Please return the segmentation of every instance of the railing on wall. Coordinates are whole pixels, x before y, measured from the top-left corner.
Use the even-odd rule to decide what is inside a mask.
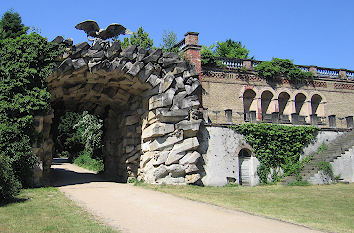
[[[243,66],[243,60],[239,59],[231,58],[219,58],[221,59],[217,59],[220,61],[229,68],[242,68]]]
[[[185,39],[182,39],[182,40],[178,42],[178,43],[173,46],[174,48],[178,48],[180,52],[184,47],[185,45]]]
[[[295,65],[302,70],[307,72],[311,72],[317,77],[324,78],[345,79],[350,80],[354,80],[354,71],[350,70],[329,68],[313,66],[299,65]],[[252,60],[248,60],[229,58],[218,58],[218,60],[222,62],[222,64],[226,65],[227,68],[234,69],[244,68],[252,70],[259,64],[263,62],[263,61]],[[182,42],[179,42],[176,46],[180,44]]]

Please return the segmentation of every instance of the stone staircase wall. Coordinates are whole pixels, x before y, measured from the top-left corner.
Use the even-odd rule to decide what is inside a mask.
[[[339,176],[341,181],[350,182],[354,182],[354,148],[353,146],[350,150],[330,163],[331,164],[333,169],[334,177]],[[308,179],[309,183],[314,184],[325,184],[332,183],[334,182],[333,178],[328,175],[323,173],[322,171],[318,171],[316,174]]]
[[[331,142],[328,146],[327,150],[320,153],[316,153],[312,154],[312,158],[308,164],[306,164],[300,174],[303,180],[307,180],[312,184],[319,184],[330,183],[334,180],[318,169],[318,163],[323,161],[331,163],[334,171],[334,176],[341,175],[342,178],[349,179],[353,176],[353,172],[354,160],[352,159],[353,155],[354,141],[354,131],[352,131],[342,135],[335,140]],[[343,163],[346,161],[348,164],[344,165]]]

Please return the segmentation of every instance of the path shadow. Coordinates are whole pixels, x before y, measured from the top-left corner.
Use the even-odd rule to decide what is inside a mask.
[[[100,174],[88,173],[83,173],[63,168],[51,168],[51,183],[53,187],[61,187],[70,185],[81,184],[89,183],[94,182],[104,182],[109,181],[103,177],[104,176]],[[53,165],[62,165],[69,164],[68,160],[64,158],[54,158],[52,164]]]
[[[22,203],[27,201],[31,198],[12,198],[14,199],[6,200],[7,201],[1,200],[0,203],[0,207],[4,207],[8,205],[18,203]]]

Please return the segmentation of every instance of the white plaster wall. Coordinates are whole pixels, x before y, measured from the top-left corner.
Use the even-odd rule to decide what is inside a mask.
[[[338,137],[342,135],[343,133],[344,132],[325,131],[320,131],[318,134],[311,143],[304,148],[303,153],[300,158],[301,159],[302,159],[307,156],[314,152],[317,152],[318,148],[322,145],[323,142],[327,144],[327,145]]]
[[[353,147],[343,155],[332,162],[331,163],[333,170],[334,176],[338,176],[345,181],[352,182],[354,182],[354,147]]]
[[[255,157],[253,155],[250,159],[250,170],[249,168],[250,176],[250,186],[254,186],[259,185],[259,178],[257,174],[257,169],[260,164],[259,160]]]
[[[350,150],[330,163],[332,165],[334,176],[340,176],[340,178],[344,181],[350,182],[354,182],[354,148],[353,146]],[[313,176],[308,181],[312,184],[327,184],[335,182],[332,178],[325,174],[321,171],[319,171]]]
[[[235,179],[237,184],[239,181],[239,177],[238,158],[236,154],[236,151],[240,145],[245,142],[242,135],[238,134],[233,130],[225,127],[216,127],[208,126],[201,128],[200,136],[199,139],[200,145],[199,149],[203,157],[204,161],[204,165],[203,165],[205,172],[202,176],[202,181],[204,185],[209,186],[222,186],[227,184],[227,176]]]

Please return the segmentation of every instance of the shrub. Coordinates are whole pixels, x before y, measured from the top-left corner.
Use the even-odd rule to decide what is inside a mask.
[[[104,169],[104,165],[102,160],[96,159],[91,158],[91,154],[90,153],[86,151],[82,151],[79,155],[74,161],[74,164],[92,171],[99,172],[103,170]]]
[[[327,144],[323,142],[318,148],[317,151],[317,153],[321,153],[326,150],[328,149],[328,148]]]
[[[17,180],[14,174],[8,157],[1,155],[0,156],[0,202],[12,199],[16,195],[19,193],[21,187],[21,183]]]
[[[268,81],[276,80],[278,78],[282,76],[286,79],[294,83],[299,82],[303,80],[311,80],[313,79],[313,75],[311,72],[307,72],[302,70],[294,65],[292,61],[288,59],[284,59],[274,58],[270,61],[266,61],[259,64],[255,67],[255,69],[259,76],[267,80]]]
[[[334,174],[332,165],[329,162],[325,161],[320,161],[322,162],[318,162],[317,167],[318,165],[319,170],[321,170],[324,174],[329,176],[330,178],[334,179]]]

